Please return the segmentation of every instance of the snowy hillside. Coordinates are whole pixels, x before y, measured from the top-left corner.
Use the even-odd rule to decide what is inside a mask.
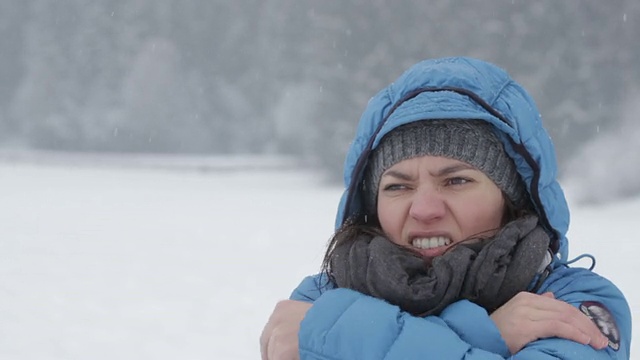
[[[0,163],[0,300],[0,358],[10,360],[43,359],[258,359],[258,335],[276,301],[285,298],[302,277],[318,270],[324,246],[332,230],[339,189],[319,187],[315,174],[278,170],[208,172],[154,168],[67,166],[61,164],[34,164],[5,161]],[[634,224],[640,212],[640,198],[601,207],[573,209],[572,256],[588,251],[599,259],[596,270],[614,280],[628,296],[635,319],[640,319],[640,294],[635,277],[640,273],[640,263],[635,258],[638,245]]]

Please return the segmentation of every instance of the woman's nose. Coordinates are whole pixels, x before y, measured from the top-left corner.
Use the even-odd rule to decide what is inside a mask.
[[[421,222],[429,222],[443,217],[446,212],[446,208],[444,200],[441,194],[435,189],[429,188],[427,189],[421,189],[414,194],[409,212],[411,217]]]

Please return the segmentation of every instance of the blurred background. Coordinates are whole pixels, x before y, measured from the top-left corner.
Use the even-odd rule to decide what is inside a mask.
[[[344,1],[332,0],[4,0],[0,4],[0,151],[42,150],[115,153],[252,154],[292,155],[299,163],[323,169],[331,181],[339,178],[344,153],[367,100],[412,64],[424,58],[457,55],[478,57],[501,65],[529,90],[539,105],[545,123],[557,145],[561,171],[611,173],[612,168],[584,170],[585,160],[618,154],[626,142],[615,136],[607,140],[605,135],[616,131],[625,136],[635,127],[640,73],[640,3],[632,0],[609,2],[594,0],[536,1],[514,0],[483,2],[474,1],[362,0]],[[640,192],[640,185],[626,184],[612,194]],[[588,145],[597,140],[606,145]]]

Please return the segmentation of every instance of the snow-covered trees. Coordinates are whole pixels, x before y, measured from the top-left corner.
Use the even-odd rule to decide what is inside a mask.
[[[561,1],[464,2],[403,0],[312,1],[308,0],[27,0],[0,3],[0,44],[3,54],[0,70],[0,145],[9,141],[35,147],[72,150],[229,153],[285,152],[338,172],[355,123],[370,96],[408,66],[421,58],[454,55],[475,56],[497,63],[509,71],[532,92],[557,143],[561,160],[566,159],[599,130],[616,127],[620,105],[625,93],[640,80],[639,51],[634,38],[640,31],[640,6],[635,2]]]

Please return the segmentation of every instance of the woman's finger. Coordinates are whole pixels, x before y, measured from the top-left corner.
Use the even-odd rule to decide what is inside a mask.
[[[591,320],[577,308],[563,301],[555,299],[554,293],[545,293],[540,295],[528,293],[519,293],[491,315],[513,354],[530,342],[542,338],[557,337],[573,341],[600,349],[606,347],[608,340]]]
[[[600,348],[608,342],[604,335],[592,320],[584,314],[577,308],[565,302],[558,300],[547,298],[543,301],[539,302],[537,308],[540,312],[537,312],[538,320],[557,320],[572,326],[591,338],[591,342],[589,344],[596,348]]]

